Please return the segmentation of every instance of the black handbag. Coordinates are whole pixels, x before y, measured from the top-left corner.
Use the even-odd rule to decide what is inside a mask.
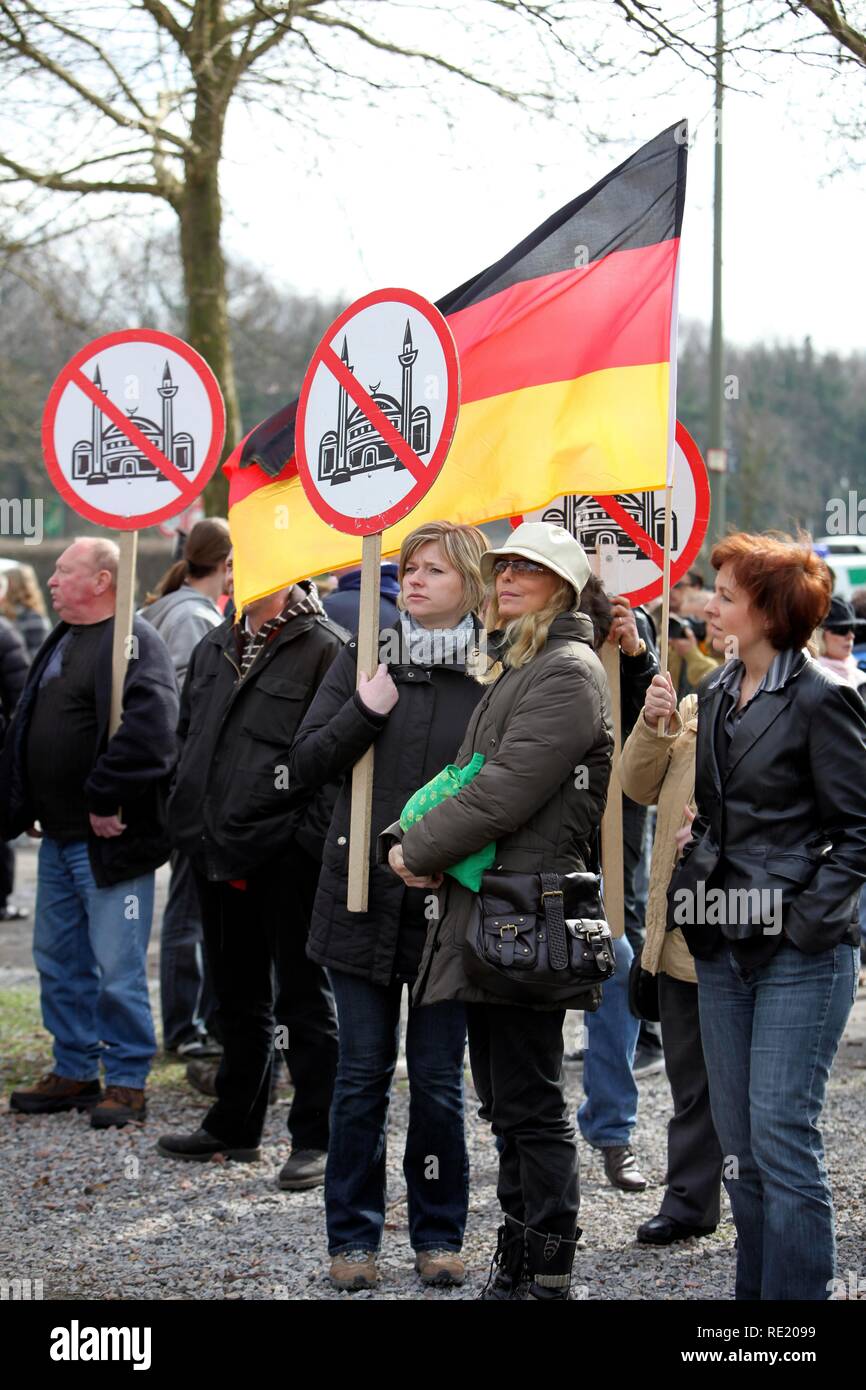
[[[642,968],[642,951],[638,951],[634,956],[629,972],[628,991],[629,1010],[635,1018],[649,1022],[660,1022],[658,976]]]
[[[469,979],[504,1002],[532,1007],[566,1008],[596,1011],[601,1001],[601,985],[616,969],[613,939],[603,913],[599,876],[591,872],[524,874],[495,871],[484,873],[476,912],[464,942],[464,968]]]

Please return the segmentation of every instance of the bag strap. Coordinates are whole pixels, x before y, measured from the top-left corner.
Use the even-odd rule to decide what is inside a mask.
[[[540,873],[542,891],[541,898],[548,935],[548,958],[552,969],[559,971],[567,968],[569,961],[567,937],[564,915],[564,901],[559,882],[559,875],[555,873]]]

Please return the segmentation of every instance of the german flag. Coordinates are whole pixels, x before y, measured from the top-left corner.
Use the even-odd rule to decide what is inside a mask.
[[[666,129],[593,187],[562,208],[498,262],[438,302],[458,347],[462,381],[459,419],[452,449],[434,485],[412,513],[383,534],[383,553],[394,553],[410,530],[431,518],[476,523],[531,511],[566,493],[623,494],[665,485],[675,426],[677,265],[686,180],[686,123]],[[239,606],[298,579],[360,561],[361,540],[329,528],[307,503],[293,459],[295,407],[294,401],[249,434],[226,462]]]

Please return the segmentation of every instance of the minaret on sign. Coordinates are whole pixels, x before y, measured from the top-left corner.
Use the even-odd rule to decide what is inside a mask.
[[[337,443],[337,460],[335,473],[338,480],[349,476],[346,457],[347,453],[347,435],[348,397],[344,388],[340,385],[338,399]],[[350,372],[354,371],[353,365],[349,363],[347,337],[344,335],[341,353],[341,360]]]
[[[411,442],[412,394],[412,385],[413,367],[418,355],[418,351],[414,349],[412,339],[409,321],[407,319],[404,337],[403,351],[398,357],[402,370],[401,427],[400,433],[407,442]]]
[[[165,362],[162,384],[158,389],[158,393],[163,401],[162,435],[163,439],[163,452],[165,457],[174,462],[173,451],[174,431],[173,426],[173,399],[179,389],[173,383],[168,362]]]
[[[102,445],[102,414],[97,405],[93,403],[92,410],[92,466],[88,484],[105,484],[108,480],[103,468]],[[102,384],[100,369],[97,362],[93,380],[95,386],[105,394],[108,394]]]

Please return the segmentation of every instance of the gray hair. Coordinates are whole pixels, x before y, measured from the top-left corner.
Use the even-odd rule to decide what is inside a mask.
[[[116,588],[117,582],[120,552],[117,543],[107,538],[101,537],[76,537],[73,542],[87,547],[95,571],[104,570],[108,571],[111,577],[112,588]]]

